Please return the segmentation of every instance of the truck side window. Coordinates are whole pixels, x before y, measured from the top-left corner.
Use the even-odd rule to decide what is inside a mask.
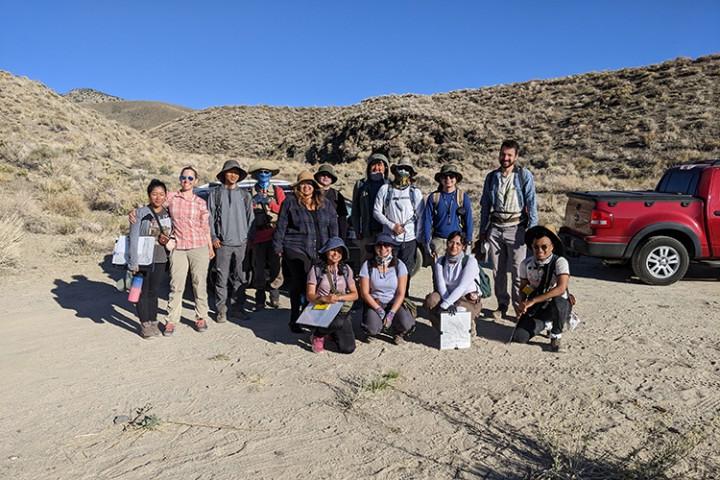
[[[690,195],[696,194],[701,174],[701,169],[695,168],[686,170],[676,169],[671,169],[667,171],[658,184],[656,188],[656,192]]]

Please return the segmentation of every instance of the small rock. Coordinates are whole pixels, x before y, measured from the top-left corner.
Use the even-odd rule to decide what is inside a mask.
[[[116,424],[121,424],[130,422],[130,417],[126,415],[119,415],[115,417],[114,416],[113,423]]]
[[[19,457],[15,455],[12,455],[8,457],[8,460],[14,461],[19,459]]]

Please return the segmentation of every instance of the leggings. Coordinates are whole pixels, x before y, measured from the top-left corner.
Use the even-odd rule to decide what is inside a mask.
[[[139,318],[141,323],[157,321],[158,303],[158,292],[161,285],[165,280],[167,275],[167,263],[156,263],[151,266],[151,270],[143,271],[143,282],[140,296],[136,306]]]
[[[304,294],[306,289],[307,281],[307,275],[312,265],[312,260],[307,256],[298,252],[285,250],[282,261],[283,274],[287,283],[291,306],[290,313],[290,325],[294,325],[299,317],[305,302]]]
[[[324,328],[315,328],[314,336],[329,336],[337,343],[339,353],[351,354],[356,348],[355,338],[352,325],[352,314],[349,312],[345,314],[339,313],[328,327]]]

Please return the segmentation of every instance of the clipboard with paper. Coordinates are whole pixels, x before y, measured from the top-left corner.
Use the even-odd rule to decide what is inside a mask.
[[[333,304],[308,304],[301,314],[297,321],[297,323],[308,326],[321,327],[328,327],[341,310],[345,302],[338,302]]]

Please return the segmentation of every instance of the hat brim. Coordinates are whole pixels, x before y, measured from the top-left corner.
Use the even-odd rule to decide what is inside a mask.
[[[266,170],[270,171],[272,176],[275,176],[279,174],[280,170],[278,169],[274,169],[262,167],[258,168],[255,168],[249,171],[249,175],[251,175],[261,170]]]
[[[560,256],[564,256],[564,246],[562,241],[556,233],[545,226],[537,225],[527,230],[525,234],[525,243],[528,249],[532,250],[532,244],[534,240],[545,236],[549,238],[553,244],[553,253],[554,253]]]
[[[321,171],[314,174],[315,181],[316,180],[319,184],[319,180],[318,177],[322,174],[329,176],[332,180],[332,184],[336,183],[338,179],[337,176],[334,175],[329,172],[323,171]]]
[[[225,173],[231,170],[240,170],[240,174],[238,182],[243,180],[244,179],[248,176],[248,172],[243,169],[240,167],[233,166],[233,167],[220,171],[216,176],[216,177],[219,181],[224,182],[224,177]]]
[[[442,176],[448,174],[454,174],[456,177],[458,182],[462,181],[463,177],[462,173],[450,171],[452,172],[439,172],[435,174],[434,178],[436,182],[440,183],[442,179]]]
[[[295,188],[299,187],[302,183],[306,182],[310,182],[314,187],[315,189],[319,189],[321,188],[318,182],[313,178],[306,178],[300,180],[293,184],[293,188]]]
[[[343,258],[343,260],[348,260],[350,257],[350,255],[348,247],[344,245],[337,245],[337,246],[330,248],[325,249],[321,249],[318,253],[322,256],[325,256],[329,251],[337,249],[341,249]]]

